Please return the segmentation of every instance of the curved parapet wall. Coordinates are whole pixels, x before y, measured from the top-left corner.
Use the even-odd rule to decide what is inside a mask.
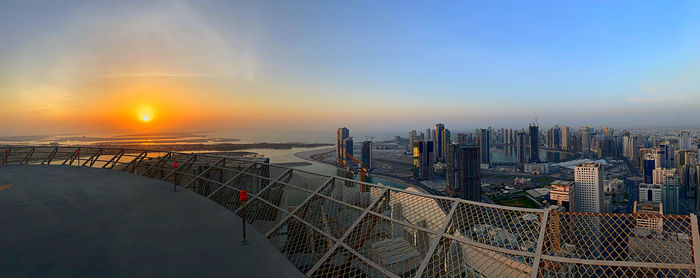
[[[0,165],[19,164],[58,164],[112,169],[163,180],[195,192],[241,215],[239,192],[245,189],[250,196],[246,210],[247,222],[261,233],[303,273],[315,277],[482,277],[608,277],[651,276],[696,277],[699,237],[696,215],[678,215],[569,213],[548,210],[507,207],[426,194],[332,176],[327,176],[261,162],[202,154],[87,147],[23,147],[2,147]]]

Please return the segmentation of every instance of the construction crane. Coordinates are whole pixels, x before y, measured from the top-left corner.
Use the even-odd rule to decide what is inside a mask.
[[[348,178],[353,179],[355,175],[355,173],[354,172],[346,162],[340,159],[335,160],[340,164],[345,167],[348,172]]]
[[[346,153],[344,153],[345,157],[348,158],[358,165],[362,183],[363,182],[366,182],[366,178],[369,174],[369,170],[358,160],[351,155]],[[349,179],[353,179],[356,174],[346,162],[340,159],[337,159],[337,162],[344,166],[348,171]],[[363,185],[361,185],[361,192],[366,192],[366,187],[363,183]]]

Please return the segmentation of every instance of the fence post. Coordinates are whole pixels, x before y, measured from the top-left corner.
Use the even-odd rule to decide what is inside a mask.
[[[247,192],[243,189],[240,193],[239,200],[241,201],[242,205],[242,212],[241,210],[242,216],[242,222],[243,236],[243,240],[241,241],[242,245],[244,245],[248,244],[247,238],[246,235],[246,220],[245,218],[246,214],[245,207],[246,209],[247,196]]]
[[[534,258],[530,277],[537,277],[541,260],[542,251],[544,243],[544,238],[546,233],[546,229],[550,210],[551,209],[547,208],[544,211],[542,218],[541,223],[538,239],[537,241],[535,257]]]
[[[173,163],[174,173],[174,185],[173,190],[176,191],[178,190],[176,190],[177,182],[177,162],[175,162]]]
[[[700,256],[700,235],[698,229],[698,218],[696,214],[690,214],[691,226],[691,235],[692,233],[691,239],[693,254],[692,253],[693,258],[693,262],[695,270],[696,275],[700,275],[700,262],[699,264]]]

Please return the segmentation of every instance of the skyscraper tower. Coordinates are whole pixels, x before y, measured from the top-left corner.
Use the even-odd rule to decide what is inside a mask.
[[[655,168],[655,162],[654,155],[650,154],[646,154],[643,159],[643,171],[644,183],[648,184],[652,184],[653,182],[653,171]]]
[[[575,167],[574,174],[576,197],[575,203],[577,212],[594,212],[599,213],[604,212],[604,202],[603,170],[601,165],[596,163],[584,163]]]
[[[536,123],[532,123],[529,127],[530,146],[530,162],[535,163],[539,162],[539,134],[538,127]]]
[[[679,149],[682,150],[690,150],[692,146],[691,145],[692,136],[689,131],[681,131],[679,137]]]
[[[513,134],[513,130],[509,128],[508,128],[504,130],[504,144],[511,145],[514,143]]]
[[[515,132],[515,138],[517,157],[517,163],[518,167],[523,167],[524,164],[527,163],[527,156],[526,152],[527,142],[527,137],[526,133],[522,130],[519,130]]]
[[[475,145],[457,144],[451,144],[448,148],[446,177],[447,179],[446,193],[450,196],[478,202],[481,202],[480,191],[480,163],[479,146]]]
[[[663,189],[662,191],[663,207],[664,214],[677,214],[680,212],[679,197],[680,199],[679,190],[679,176],[674,174],[664,176]]]
[[[436,147],[435,154],[436,158],[436,162],[438,161],[442,161],[443,159],[443,136],[444,124],[440,123],[437,123],[435,127],[435,135],[434,140]]]
[[[553,148],[556,149],[561,149],[561,130],[559,126],[560,125],[555,125],[553,129]]]
[[[418,139],[416,130],[411,130],[409,133],[408,151],[411,152],[412,152],[413,144],[414,141]]]
[[[480,149],[480,163],[482,164],[486,164],[490,166],[490,155],[489,151],[490,145],[490,133],[488,129],[480,129],[479,145]]]
[[[354,156],[353,154],[354,150],[353,141],[352,137],[348,137],[343,140],[344,152],[344,154],[342,155],[348,154],[352,156]],[[349,157],[345,157],[345,162],[349,165],[354,165],[354,163]]]
[[[433,163],[434,163],[433,159],[434,155],[433,156],[434,148],[433,141],[423,140],[419,141],[415,141],[413,154],[414,160],[414,166],[416,170],[415,175],[418,179],[425,180],[430,179],[432,176]]]
[[[369,170],[373,168],[372,161],[372,142],[370,141],[363,141],[361,147],[362,163],[365,168]]]
[[[339,160],[344,160],[345,158],[344,152],[345,148],[344,144],[344,140],[349,137],[349,131],[346,127],[342,127],[337,129],[336,150],[336,158]]]
[[[447,146],[448,146],[452,143],[451,138],[451,133],[449,129],[444,129],[442,132],[441,138],[442,140],[442,156],[443,160],[445,160],[447,156],[448,150]]]
[[[563,150],[571,150],[571,145],[570,147],[571,141],[571,135],[569,129],[569,127],[565,126],[561,126],[560,133],[561,131],[561,146]]]
[[[586,125],[584,125],[581,129],[581,151],[585,154],[591,152],[591,134],[590,127]]]

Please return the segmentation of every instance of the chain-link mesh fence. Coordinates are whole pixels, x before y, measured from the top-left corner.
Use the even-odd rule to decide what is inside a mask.
[[[611,214],[566,212],[508,207],[474,202],[361,182],[345,178],[322,175],[262,162],[203,154],[189,154],[170,152],[87,147],[20,146],[0,148],[0,165],[22,164],[35,165],[66,165],[114,169],[161,180],[197,193],[242,216],[244,212],[239,201],[240,191],[245,190],[250,194],[245,213],[247,223],[266,236],[270,241],[300,272],[313,277],[637,277],[696,277],[696,245],[699,241],[696,215]]]

